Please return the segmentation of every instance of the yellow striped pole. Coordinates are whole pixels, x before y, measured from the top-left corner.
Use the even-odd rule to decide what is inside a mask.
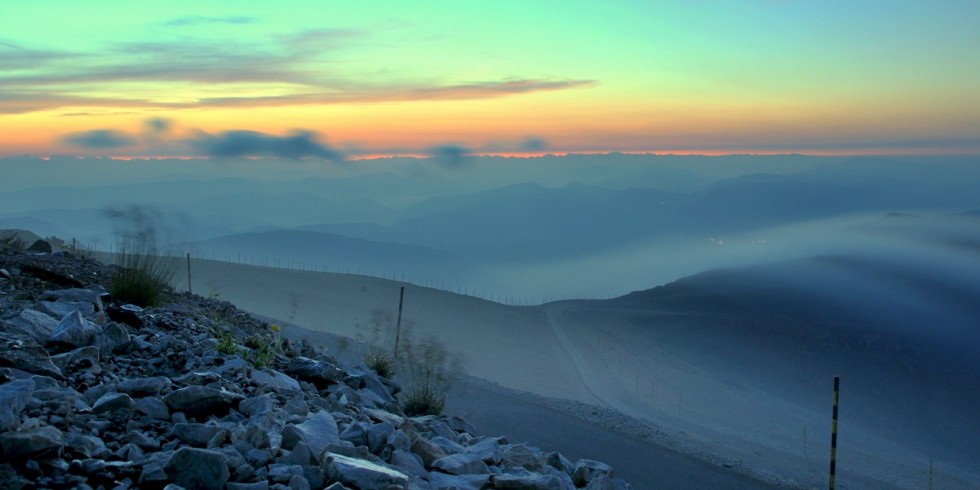
[[[835,376],[834,381],[833,414],[831,449],[830,470],[829,489],[835,490],[836,462],[837,436],[838,418],[839,384],[840,380],[839,376]]]

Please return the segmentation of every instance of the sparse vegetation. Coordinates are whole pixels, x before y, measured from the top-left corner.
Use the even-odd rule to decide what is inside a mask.
[[[245,346],[248,350],[244,354],[245,359],[252,363],[256,367],[261,368],[271,366],[274,362],[276,357],[281,350],[281,341],[275,338],[254,334],[245,339]]]
[[[119,253],[115,261],[119,267],[112,277],[110,291],[114,298],[121,302],[135,304],[142,307],[158,306],[171,288],[169,284],[177,270],[178,262],[173,258],[162,255],[158,246],[158,223],[162,222],[161,216],[149,209],[136,206],[120,209],[107,209],[106,214],[113,221],[120,239]]]
[[[370,350],[365,356],[364,360],[368,368],[372,369],[380,376],[387,378],[392,378],[395,374],[395,365],[393,357],[386,351],[376,347]]]
[[[404,387],[400,397],[400,402],[405,413],[411,416],[440,414],[445,407],[446,392],[461,370],[459,358],[448,352],[441,342],[433,338],[427,338],[417,342],[413,333],[413,327],[410,321],[403,322],[397,356],[394,352],[395,328],[395,318],[392,313],[375,309],[367,325],[359,325],[356,340],[366,343],[370,346],[364,360],[366,366],[384,377],[394,379]]]
[[[15,233],[11,233],[4,236],[0,237],[0,252],[22,252],[27,248],[27,244],[25,240]]]
[[[120,253],[117,259],[118,268],[112,277],[110,291],[113,297],[120,302],[134,304],[141,307],[158,306],[162,303],[166,293],[171,289],[169,284],[176,271],[176,263],[172,258],[158,256],[152,248],[136,246]]]
[[[218,352],[227,355],[233,355],[239,352],[240,347],[237,343],[233,334],[229,331],[225,331],[217,335],[218,342],[215,347]]]
[[[422,381],[413,385],[407,389],[403,396],[402,402],[402,407],[405,414],[412,417],[416,416],[433,415],[437,415],[441,414],[445,406],[445,391],[432,382],[427,375]]]

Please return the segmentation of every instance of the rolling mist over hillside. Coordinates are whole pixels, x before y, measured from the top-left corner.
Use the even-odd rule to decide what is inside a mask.
[[[169,240],[163,246],[176,254],[195,253],[200,257],[270,256],[265,263],[304,262],[311,268],[366,269],[388,276],[417,273],[416,257],[400,244],[458,257],[467,267],[454,260],[427,262],[428,280],[528,301],[568,297],[611,297],[661,284],[708,269],[805,257],[823,253],[846,254],[849,248],[878,246],[859,228],[893,212],[936,217],[976,210],[980,172],[976,157],[870,157],[744,156],[708,157],[608,154],[527,158],[469,157],[460,166],[448,167],[432,159],[396,158],[339,163],[263,160],[192,160],[112,161],[101,159],[4,159],[24,185],[0,192],[0,225],[33,228],[75,238],[85,246],[109,250],[118,239],[116,225],[105,217],[105,210],[141,206],[153,210]],[[308,244],[308,235],[283,230],[310,231],[392,245],[362,250],[357,257]],[[907,232],[882,242],[888,246],[922,240]],[[90,169],[105,170],[98,182],[92,182]],[[971,234],[971,223],[948,223]],[[78,187],[66,187],[69,178],[77,178]],[[237,178],[222,177],[232,168]]]

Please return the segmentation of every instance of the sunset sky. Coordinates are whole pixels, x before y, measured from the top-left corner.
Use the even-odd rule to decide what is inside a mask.
[[[151,2],[2,0],[0,14],[0,155],[221,156],[263,155],[330,159],[393,154],[424,154],[446,148],[477,153],[518,153],[610,151],[720,153],[980,153],[980,1],[900,1],[706,0],[662,1],[325,2],[321,1]]]

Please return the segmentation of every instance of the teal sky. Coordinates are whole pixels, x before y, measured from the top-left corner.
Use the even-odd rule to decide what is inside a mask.
[[[413,153],[448,143],[477,152],[568,151],[673,151],[678,152],[783,151],[848,153],[980,152],[980,10],[980,2],[791,1],[447,2],[142,2],[6,0],[0,8],[0,69],[0,154],[55,153],[133,155],[194,153],[192,142],[203,134],[218,138],[230,131],[249,131],[278,139],[298,128],[316,135],[318,143],[367,154]],[[167,120],[167,134],[146,137],[146,120]],[[545,142],[530,149],[523,141]]]

